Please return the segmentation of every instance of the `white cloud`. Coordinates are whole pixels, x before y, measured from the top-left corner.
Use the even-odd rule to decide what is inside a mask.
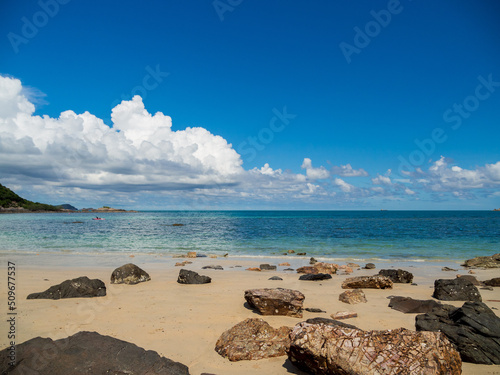
[[[318,168],[316,168],[312,167],[312,163],[311,159],[305,157],[301,167],[302,169],[306,169],[306,174],[309,179],[317,180],[318,179],[324,179],[329,178],[330,174],[327,169],[322,166]]]
[[[344,177],[353,177],[368,176],[368,174],[365,170],[361,168],[357,170],[354,170],[350,164],[345,164],[347,165],[335,166],[331,168],[331,173],[335,175],[338,175]]]
[[[390,178],[386,176],[381,176],[383,175],[378,174],[376,178],[372,178],[371,180],[373,184],[378,185],[391,185],[392,183]]]
[[[355,188],[354,186],[350,184],[339,178],[335,178],[333,181],[334,185],[337,185],[343,192],[347,193],[352,192]]]

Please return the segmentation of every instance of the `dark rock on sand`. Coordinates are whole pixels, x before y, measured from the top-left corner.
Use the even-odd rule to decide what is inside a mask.
[[[12,374],[44,374],[57,375],[80,374],[113,374],[117,375],[128,374],[148,375],[152,374],[177,375],[189,375],[188,367],[182,364],[161,356],[156,352],[149,350],[145,350],[131,343],[93,332],[79,332],[66,338],[53,341],[52,339],[37,337],[16,346],[15,367],[9,367],[8,348],[0,352],[0,374],[6,374],[12,370]]]
[[[211,282],[211,278],[207,276],[200,275],[196,272],[184,269],[181,269],[179,273],[178,279],[177,282],[181,284],[202,284],[209,283]]]
[[[312,374],[331,375],[343,374],[356,375],[393,374],[460,374],[462,364],[458,353],[443,334],[436,332],[416,332],[402,328],[384,331],[365,331],[321,324],[298,323],[293,329],[290,335],[291,341],[288,357],[291,362],[300,369]]]
[[[315,308],[305,308],[304,310],[309,312],[316,313],[326,313],[326,311],[321,310],[323,309]]]
[[[499,277],[484,281],[484,284],[488,286],[496,287],[500,287],[500,277]]]
[[[206,265],[208,266],[203,266],[202,269],[210,269],[219,270],[223,270],[223,267],[219,265]]]
[[[394,270],[396,269],[383,269],[379,271],[379,275],[385,276],[389,278],[394,282],[392,283],[412,283],[413,279],[413,274],[407,271],[400,269]]]
[[[455,271],[455,272],[459,270],[451,268],[450,268],[446,266],[444,268],[443,266],[441,270],[444,271]]]
[[[470,281],[473,285],[477,286],[481,286],[482,284],[475,276],[469,275],[457,275],[457,278],[461,278]]]
[[[331,326],[335,326],[353,329],[359,329],[356,326],[336,320],[328,318],[317,317],[315,318],[308,319],[307,318],[306,323],[313,324],[323,324]]]
[[[348,278],[342,283],[342,289],[359,288],[364,288],[381,289],[392,288],[393,284],[392,280],[387,277],[379,275],[373,276],[363,276]]]
[[[245,291],[244,296],[249,305],[259,311],[263,315],[282,315],[302,318],[302,307],[305,296],[300,292],[296,290],[277,288],[265,288],[263,289],[253,289]]]
[[[443,305],[439,308],[434,309],[431,313],[416,316],[416,329],[419,331],[440,331],[447,336],[450,341],[455,345],[461,356],[463,361],[481,364],[500,364],[500,319],[488,306],[481,302],[465,302],[461,308],[456,308],[449,305]]]
[[[481,302],[482,300],[480,293],[477,288],[468,280],[464,278],[460,277],[455,279],[441,279],[435,280],[433,297],[439,300],[448,301],[474,301]]]
[[[314,281],[331,279],[333,277],[329,274],[319,273],[315,274],[305,274],[299,277],[299,280]]]
[[[296,271],[292,268],[287,268],[282,271]]]
[[[268,279],[269,280],[281,281],[283,280],[282,278],[277,276],[274,276]]]
[[[274,271],[278,268],[274,265],[266,264],[261,264],[259,268],[263,271],[268,271],[266,270]]]
[[[491,256],[482,256],[467,260],[461,266],[468,267],[492,268],[500,268],[500,253],[498,253]]]
[[[339,295],[339,300],[342,302],[350,304],[365,303],[367,302],[364,292],[360,289],[354,289],[352,290],[348,290],[344,292]]]
[[[375,264],[371,263],[367,263],[364,268],[365,269],[373,269],[377,268],[375,266]]]
[[[292,328],[286,327],[282,327],[275,329],[262,319],[258,318],[251,318],[239,323],[223,333],[216,342],[215,351],[222,356],[227,358],[231,361],[252,360],[281,356],[285,355],[290,345],[290,341],[289,334]]]
[[[389,307],[395,310],[405,313],[426,313],[430,312],[435,308],[439,308],[440,304],[433,300],[417,300],[409,297],[393,296],[390,299]]]
[[[129,263],[117,268],[112,272],[111,277],[111,283],[114,284],[131,284],[129,285],[137,284],[141,282],[145,282],[151,280],[149,274],[139,267],[131,263]]]
[[[94,297],[106,296],[106,288],[104,282],[98,279],[92,279],[92,280],[85,276],[74,279],[65,281],[60,284],[52,286],[44,292],[34,293],[27,296],[27,299],[52,299],[71,298]]]
[[[309,263],[311,265],[313,265],[318,262],[314,257],[311,257]]]

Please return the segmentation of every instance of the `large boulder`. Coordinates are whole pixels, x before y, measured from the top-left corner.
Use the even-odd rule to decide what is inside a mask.
[[[139,267],[131,263],[128,263],[114,270],[111,275],[111,284],[128,284],[132,285],[151,280],[151,279],[148,273]]]
[[[473,285],[472,282],[462,277],[454,279],[441,279],[435,280],[433,297],[439,300],[448,301],[482,301],[480,293],[476,286]]]
[[[28,295],[26,299],[53,299],[55,300],[63,298],[72,298],[95,297],[106,296],[106,286],[100,279],[90,279],[86,276],[82,276],[71,280],[67,280],[57,285],[52,286],[44,292],[33,293]]]
[[[211,282],[211,278],[207,276],[200,275],[196,272],[184,269],[181,269],[179,273],[177,282],[181,284],[204,284],[209,283]]]
[[[290,345],[290,341],[289,334],[292,328],[286,327],[282,327],[275,329],[262,319],[258,318],[249,318],[244,321],[239,323],[223,333],[216,342],[215,351],[222,356],[227,358],[231,361],[250,360],[255,360],[286,355],[286,351]]]
[[[0,351],[0,374],[44,374],[57,375],[80,374],[133,374],[148,375],[152,374],[175,375],[189,375],[189,369],[182,364],[161,356],[153,351],[148,351],[131,343],[107,336],[101,335],[95,332],[79,332],[66,338],[53,341],[52,339],[37,337],[17,345],[16,349],[14,366],[9,366],[10,359],[8,356],[9,348]]]
[[[282,315],[300,318],[302,317],[302,308],[305,297],[300,291],[281,288],[265,288],[263,289],[253,289],[245,291],[244,296],[249,305],[259,311],[263,315]]]
[[[436,332],[416,332],[402,328],[394,330],[380,331],[365,331],[321,324],[298,323],[293,329],[290,335],[291,343],[288,355],[291,362],[300,369],[312,374],[331,375],[343,374],[348,375],[403,374],[461,374],[461,361],[458,353],[443,334]]]
[[[400,269],[394,270],[396,269],[383,269],[379,271],[379,275],[385,276],[389,278],[394,282],[392,283],[412,283],[413,279],[413,274],[405,270]]]
[[[365,303],[367,302],[364,292],[360,289],[355,289],[351,290],[348,290],[344,292],[339,295],[339,301],[350,304]]]
[[[481,302],[465,302],[463,306],[458,308],[448,305],[443,305],[439,308],[434,309],[431,313],[416,316],[416,329],[419,331],[441,331],[455,345],[460,354],[463,361],[481,364],[500,364],[500,319],[488,306]]]
[[[435,307],[439,308],[440,304],[433,300],[418,300],[408,297],[394,296],[390,298],[389,308],[390,307],[395,310],[405,313],[424,313],[431,312]]]
[[[371,288],[374,289],[384,289],[389,288],[390,290],[393,286],[393,283],[391,279],[387,277],[379,275],[373,276],[363,276],[348,278],[342,283],[342,288],[345,289]]]
[[[500,268],[500,253],[498,253],[491,256],[482,256],[467,260],[461,265],[465,267],[494,268]]]

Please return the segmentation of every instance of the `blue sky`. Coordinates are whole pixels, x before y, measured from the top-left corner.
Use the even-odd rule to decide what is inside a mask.
[[[191,209],[489,209],[500,207],[500,27],[498,21],[500,5],[497,1],[318,1],[314,2],[226,0],[179,2],[168,1],[110,2],[71,0],[22,1],[4,0],[0,6],[0,91],[0,181],[30,199],[53,203],[69,202],[81,207],[105,204],[128,208]]]

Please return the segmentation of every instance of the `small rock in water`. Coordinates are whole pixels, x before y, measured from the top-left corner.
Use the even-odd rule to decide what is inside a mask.
[[[300,256],[304,256],[307,254],[304,252],[302,253],[298,253],[295,255]]]
[[[352,311],[340,311],[330,315],[332,319],[336,320],[340,320],[344,319],[353,318],[357,317],[358,315],[356,312]]]
[[[269,280],[278,280],[276,281],[284,280],[282,278],[277,276],[272,276],[274,277],[269,278]]]
[[[293,250],[288,250],[288,253],[291,254],[295,253],[295,251]]]
[[[347,263],[347,266],[351,268],[359,268],[360,266],[358,264],[354,263]]]
[[[195,257],[200,258],[204,258],[208,256],[205,254],[201,254],[199,253],[195,255],[197,256]]]
[[[296,271],[292,268],[287,268],[282,271]]]
[[[286,262],[282,263],[280,263],[279,266],[290,266],[290,263]]]
[[[261,264],[259,268],[262,270],[271,270],[273,271],[277,269],[278,268],[274,265],[266,264]]]
[[[206,266],[203,266],[202,269],[210,269],[219,270],[223,270],[223,267],[219,265],[210,265]]]
[[[171,225],[174,227],[184,226],[184,224],[179,223],[175,223]]]
[[[443,266],[441,270],[444,271],[453,271],[455,272],[459,270],[451,268],[445,266],[444,268]]]
[[[311,257],[309,263],[311,265],[313,265],[318,262],[314,257]]]

